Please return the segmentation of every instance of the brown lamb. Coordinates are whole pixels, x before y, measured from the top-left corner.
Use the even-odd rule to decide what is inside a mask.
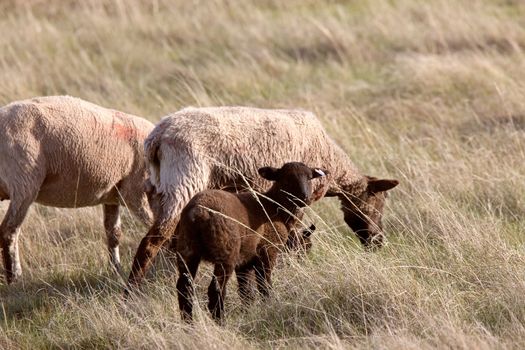
[[[176,230],[179,277],[177,283],[181,316],[185,321],[192,321],[192,280],[195,276],[200,262],[204,260],[214,264],[214,276],[208,290],[208,307],[214,319],[220,322],[223,318],[223,309],[227,283],[233,272],[237,275],[240,295],[247,301],[252,299],[249,286],[249,274],[254,270],[259,292],[264,296],[268,296],[271,283],[271,274],[278,254],[285,246],[288,239],[289,229],[288,222],[295,220],[294,213],[300,208],[311,203],[314,197],[310,180],[324,175],[323,171],[310,168],[302,163],[293,162],[284,164],[282,168],[264,167],[257,170],[262,177],[274,183],[266,193],[259,195],[247,192],[236,194],[220,190],[206,190],[195,195],[183,210]]]

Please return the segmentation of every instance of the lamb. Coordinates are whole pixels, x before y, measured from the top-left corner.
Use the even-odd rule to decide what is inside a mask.
[[[7,283],[15,281],[22,273],[18,250],[19,230],[31,204],[35,202],[49,206],[69,208],[103,205],[104,223],[111,262],[116,269],[120,270],[119,241],[122,234],[119,213],[121,205],[125,205],[147,226],[154,220],[143,188],[146,172],[143,144],[145,138],[153,128],[153,124],[141,118],[106,108],[70,96],[49,96],[14,102],[0,109],[0,200],[11,200],[0,228],[1,245]]]
[[[145,141],[145,152],[150,171],[150,180],[154,189],[156,204],[149,203],[157,208],[156,221],[141,242],[134,258],[126,293],[141,281],[161,246],[173,234],[182,209],[197,192],[207,189],[220,189],[241,190],[248,185],[262,192],[269,187],[268,181],[257,177],[257,169],[264,165],[278,166],[290,161],[300,161],[308,165],[320,165],[331,173],[330,186],[324,186],[320,183],[313,183],[319,196],[337,196],[341,201],[345,220],[366,247],[381,246],[383,234],[381,221],[386,192],[398,184],[397,180],[381,179],[363,175],[344,152],[329,136],[314,114],[300,110],[272,110],[243,107],[211,107],[207,108],[187,108],[166,117],[161,120]]]
[[[296,219],[292,216],[297,207],[304,207],[312,202],[312,193],[311,179],[325,175],[322,170],[310,168],[300,162],[285,163],[281,168],[262,167],[258,171],[263,178],[274,182],[272,187],[260,197],[249,192],[236,194],[219,190],[208,190],[198,193],[183,210],[175,235],[177,239],[176,249],[178,256],[177,264],[179,275],[177,286],[179,305],[182,318],[189,322],[192,318],[192,289],[191,280],[195,277],[199,264],[203,260],[214,264],[214,276],[208,290],[209,303],[208,307],[214,319],[220,322],[223,318],[224,300],[226,296],[226,285],[234,270],[238,279],[240,295],[250,299],[248,289],[248,278],[250,271],[254,270],[259,291],[264,296],[268,296],[271,283],[271,274],[277,255],[288,240],[288,222]]]
[[[297,253],[301,254],[309,252],[312,247],[312,240],[311,236],[316,229],[314,223],[307,228],[298,229],[302,224],[304,214],[302,211],[298,211],[295,215],[294,220],[289,220],[287,223],[287,228],[289,232],[288,236],[288,240],[286,243],[286,249],[291,253]],[[161,203],[158,192],[157,194],[154,188],[148,178],[144,184],[149,203],[151,204],[151,209],[155,212],[161,210]],[[176,253],[176,237],[172,237],[170,244],[165,248],[172,253]],[[322,198],[323,192],[318,192],[313,195],[312,201],[316,201]],[[329,178],[330,177],[325,174],[324,180]],[[326,188],[328,181],[326,180],[324,182]],[[225,189],[231,191],[230,187]]]

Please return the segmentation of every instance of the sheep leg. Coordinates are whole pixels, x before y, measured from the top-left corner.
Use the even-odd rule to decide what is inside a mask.
[[[109,252],[111,264],[117,273],[121,273],[121,267],[119,249],[119,245],[120,239],[122,235],[120,215],[119,211],[120,207],[119,205],[110,205],[106,204],[103,206],[104,220],[104,226],[106,233],[108,250]]]
[[[137,206],[131,205],[130,206],[130,210],[135,216],[137,218],[145,225],[148,227],[151,226],[154,220],[153,213],[149,210],[147,202],[147,198],[146,200],[141,200],[141,204]]]
[[[201,258],[196,257],[191,257],[185,259],[178,255],[177,265],[179,276],[176,286],[178,293],[178,302],[182,320],[186,322],[192,322],[192,314],[194,289],[191,281],[195,278]]]
[[[175,230],[179,218],[174,219],[171,217],[165,220],[156,220],[146,235],[141,241],[136,253],[128,281],[128,287],[124,292],[124,296],[128,296],[132,288],[138,286],[143,279],[146,273],[163,244],[168,240]]]
[[[177,249],[177,240],[178,242],[176,235],[172,235],[172,236],[169,241],[166,245],[167,247],[167,251],[174,253],[176,253]]]
[[[163,245],[173,234],[180,218],[180,214],[185,205],[189,202],[193,195],[206,187],[206,184],[200,184],[200,187],[195,187],[189,188],[181,184],[170,187],[170,194],[157,194],[156,198],[152,203],[155,220],[145,237],[141,241],[134,258],[130,275],[128,279],[128,286],[123,295],[127,296],[133,288],[139,285],[160,249]],[[178,179],[194,178],[195,174],[186,175],[185,171],[177,176]]]
[[[255,272],[257,284],[258,289],[260,294],[265,298],[269,296],[271,287],[271,274],[277,257],[278,251],[275,247],[269,247],[261,251],[258,258],[255,263]]]
[[[120,193],[121,197],[121,205],[125,205],[134,216],[138,219],[145,225],[150,228],[154,220],[154,216],[150,208],[147,195],[139,189],[137,189],[136,184],[141,182],[140,180],[132,179],[135,181],[126,181],[123,185]]]
[[[10,203],[8,209],[2,222],[0,225],[0,233],[1,243],[6,280],[8,284],[12,283],[22,275],[21,262],[20,264],[18,241],[19,241],[20,227],[24,219],[33,200],[33,198],[28,198],[20,200],[13,198]]]
[[[242,302],[246,306],[252,303],[255,298],[254,291],[252,286],[253,274],[254,269],[253,262],[251,262],[237,268],[236,269],[236,275],[238,283],[238,292]]]
[[[208,308],[211,313],[214,320],[218,323],[222,323],[224,310],[224,302],[226,295],[226,287],[227,283],[233,272],[234,268],[231,264],[216,264],[214,270],[214,275],[208,289],[208,296],[209,300],[208,304]]]

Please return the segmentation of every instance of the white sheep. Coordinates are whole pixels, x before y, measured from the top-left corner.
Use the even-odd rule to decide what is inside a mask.
[[[125,204],[143,223],[150,225],[153,219],[143,187],[146,174],[143,144],[145,138],[153,128],[153,124],[141,118],[106,108],[70,96],[52,96],[14,102],[0,109],[0,200],[11,200],[0,228],[2,250],[7,282],[11,283],[22,274],[18,250],[19,229],[32,202],[36,202],[48,206],[70,208],[92,206],[102,204],[104,209],[104,223],[111,262],[115,268],[120,269],[119,244],[121,229],[119,207]]]
[[[344,152],[327,134],[318,119],[312,113],[299,110],[270,110],[242,107],[217,107],[213,108],[187,108],[166,117],[158,124],[145,141],[145,151],[150,170],[151,192],[149,198],[157,219],[141,242],[135,256],[128,282],[129,289],[139,284],[161,246],[173,234],[182,209],[196,193],[206,189],[243,189],[248,183],[257,190],[263,191],[269,188],[270,183],[259,177],[256,170],[265,165],[277,167],[285,163],[295,161],[302,162],[310,166],[319,166],[330,171],[331,184],[327,187],[318,182],[316,192],[327,189],[326,195],[340,197],[346,223],[356,232],[362,243],[368,246],[372,243],[381,244],[382,240],[381,218],[386,191],[398,185],[398,180],[383,180],[362,175]],[[325,192],[316,194],[322,196]]]

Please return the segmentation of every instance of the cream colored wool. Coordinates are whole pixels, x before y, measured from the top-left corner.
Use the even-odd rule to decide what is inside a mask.
[[[104,204],[104,220],[112,262],[119,268],[118,240],[121,235],[119,213],[119,205],[125,205],[143,222],[149,225],[153,219],[143,189],[146,169],[144,160],[143,141],[153,128],[153,124],[141,118],[106,108],[70,96],[52,96],[14,102],[0,109],[0,200],[9,199],[10,203],[0,229],[8,283],[21,275],[17,244],[19,228],[31,203],[35,202],[49,206],[71,208]]]
[[[242,107],[214,107],[210,108],[187,108],[166,117],[157,125],[145,142],[145,149],[147,160],[150,166],[150,180],[156,188],[158,193],[163,193],[164,207],[168,206],[170,215],[177,216],[192,196],[198,192],[207,188],[238,187],[246,186],[245,178],[258,190],[263,191],[269,188],[270,183],[258,176],[257,169],[263,166],[279,167],[288,162],[299,161],[313,167],[318,167],[329,170],[332,181],[328,189],[328,195],[335,195],[342,192],[359,193],[366,189],[366,180],[344,152],[327,134],[319,121],[313,113],[300,110],[272,110]],[[318,188],[322,187],[320,180],[316,182]]]

